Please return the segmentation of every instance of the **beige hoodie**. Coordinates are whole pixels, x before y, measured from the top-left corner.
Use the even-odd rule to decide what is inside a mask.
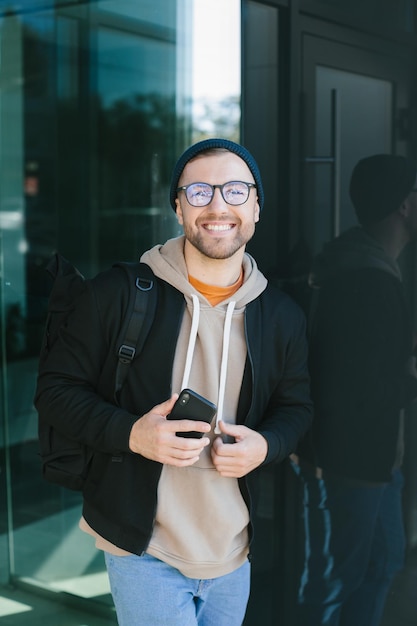
[[[142,255],[141,261],[149,265],[157,276],[169,283],[184,294],[186,306],[177,344],[172,377],[172,391],[178,393],[185,387],[191,388],[217,405],[218,409],[214,422],[221,420],[235,424],[239,397],[247,351],[244,330],[244,312],[246,304],[258,297],[266,287],[267,281],[258,269],[252,257],[246,253],[243,261],[244,283],[233,296],[213,307],[189,282],[183,251],[185,241],[183,236],[154,247]],[[164,464],[158,488],[158,504],[153,534],[147,552],[181,571],[185,575],[192,578],[214,578],[231,572],[244,563],[248,554],[248,530],[249,514],[240,492],[237,479],[221,477],[211,463],[210,448],[206,447],[198,462],[191,467],[179,468]],[[82,518],[80,527],[96,537],[96,546],[118,555],[128,554],[97,535]],[[215,422],[210,437],[215,438]]]
[[[257,297],[266,287],[266,279],[258,270],[253,259],[246,253],[243,261],[244,283],[233,296],[213,307],[203,296],[190,285],[183,253],[184,237],[168,241],[164,246],[156,246],[142,256],[141,260],[149,265],[157,276],[165,280],[183,293],[186,301],[186,309],[178,339],[172,375],[172,391],[178,393],[185,387],[191,388],[219,406],[215,422],[220,419],[235,424],[238,402],[246,357],[246,344],[244,330],[244,310],[246,304]],[[248,555],[248,532],[249,514],[240,492],[237,479],[221,477],[212,465],[209,446],[195,465],[183,468],[164,465],[158,489],[158,505],[154,530],[147,552],[177,568],[185,575],[192,578],[211,578],[225,575],[243,564]],[[213,423],[211,437],[215,436]]]

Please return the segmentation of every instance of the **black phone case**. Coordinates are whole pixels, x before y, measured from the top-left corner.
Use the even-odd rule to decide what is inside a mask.
[[[190,389],[184,389],[181,392],[171,412],[166,419],[176,420],[181,419],[187,419],[204,421],[210,424],[217,410],[216,406],[205,398],[194,391]],[[201,438],[203,433],[191,431],[185,432],[177,432],[176,435],[188,438]]]

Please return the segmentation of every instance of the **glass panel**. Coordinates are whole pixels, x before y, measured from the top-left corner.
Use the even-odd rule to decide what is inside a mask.
[[[14,556],[10,548],[13,543],[12,514],[10,484],[10,459],[14,460],[21,433],[32,428],[27,418],[31,410],[30,386],[28,393],[24,394],[20,390],[12,396],[12,390],[5,387],[8,376],[16,375],[16,380],[21,379],[23,385],[29,381],[25,376],[25,368],[20,366],[20,360],[26,349],[26,336],[24,330],[24,322],[28,307],[27,293],[25,293],[26,253],[23,186],[23,112],[21,25],[18,19],[12,17],[1,22],[1,52],[0,129],[1,144],[0,161],[0,220],[1,242],[1,306],[2,392],[1,396],[2,456],[7,464],[4,478],[5,500],[1,505],[6,504],[9,508],[2,512],[2,528],[4,532],[9,532],[7,552]],[[9,414],[13,414],[14,420],[7,419]],[[8,564],[13,568],[13,561]]]
[[[339,105],[339,140],[341,148],[340,159],[342,163],[340,189],[340,232],[345,230],[357,222],[349,197],[349,181],[354,166],[359,159],[370,154],[390,152],[391,144],[392,100],[392,84],[387,81],[326,67],[318,66],[316,73],[316,124],[315,155],[324,156],[332,156],[331,119],[331,93],[333,89],[337,90]],[[331,166],[326,164],[313,164],[308,167],[314,168],[314,210],[309,213],[314,216],[314,227],[309,236],[314,238],[313,248],[315,253],[321,248],[323,243],[332,237],[334,203],[331,195],[332,183],[331,179],[332,173]]]
[[[99,28],[97,39],[98,50],[97,87],[99,98],[98,154],[99,174],[97,193],[99,222],[97,247],[99,268],[115,259],[134,258],[138,250],[180,233],[174,214],[167,207],[170,172],[175,159],[175,145],[178,153],[190,141],[217,134],[237,139],[240,125],[240,9],[238,0],[232,0],[226,10],[222,4],[222,21],[217,20],[216,6],[204,2],[196,3],[184,2],[179,5],[177,22],[180,26],[189,25],[193,31],[178,32],[178,49],[172,34],[175,23],[167,30],[147,32],[147,21],[154,13],[155,8],[145,3],[143,15],[136,10],[133,14],[142,18],[135,26],[137,35],[106,28]],[[126,15],[131,3],[99,3],[99,9]],[[220,63],[226,54],[229,63]],[[114,238],[115,228],[120,235]],[[165,16],[163,26],[168,27]]]
[[[192,45],[191,88],[192,105],[192,141],[216,135],[238,141],[240,122],[240,83],[241,79],[240,64],[240,0],[211,0],[211,2],[193,2],[193,7],[191,29],[193,34]]]
[[[99,163],[98,196],[99,217],[98,240],[100,266],[109,265],[116,259],[135,259],[139,250],[144,250],[151,243],[162,241],[178,230],[175,215],[167,206],[172,158],[172,150],[178,130],[175,106],[175,45],[171,42],[157,40],[100,27],[98,34],[98,61],[97,74],[99,113],[98,119]]]
[[[85,275],[91,275],[120,259],[133,260],[145,249],[180,232],[167,198],[171,170],[178,153],[192,140],[208,133],[239,138],[240,112],[240,2],[233,0],[225,8],[220,1],[171,0],[64,3],[40,2],[27,3],[9,3],[21,15],[10,15],[0,23],[1,69],[0,112],[0,268],[4,274],[0,301],[2,381],[7,389],[0,402],[0,462],[7,470],[0,473],[0,582],[5,582],[9,576],[47,590],[70,593],[110,606],[109,588],[101,554],[90,537],[78,530],[82,496],[46,483],[41,478],[37,439],[37,418],[33,405],[38,356],[51,284],[44,268],[55,249],[75,263]],[[194,41],[192,29],[198,23],[198,42]],[[215,50],[217,62],[209,62]]]
[[[9,90],[3,92],[2,107],[7,108],[7,117],[2,124],[2,137],[10,136],[2,144],[2,156],[13,169],[13,176],[2,166],[0,176],[6,175],[8,183],[0,186],[6,196],[2,200],[5,284],[4,316],[6,320],[7,390],[6,419],[12,483],[12,508],[8,511],[13,525],[13,541],[10,545],[12,576],[57,590],[61,589],[64,580],[67,590],[80,575],[102,575],[102,563],[93,552],[87,538],[80,535],[77,527],[80,514],[80,496],[43,483],[40,473],[37,440],[37,419],[32,405],[40,340],[44,321],[49,285],[42,264],[59,244],[59,224],[55,194],[58,171],[56,148],[57,134],[57,102],[68,103],[78,98],[78,79],[73,44],[77,42],[76,24],[72,20],[56,23],[52,15],[31,15],[30,22],[21,21],[16,16],[5,20],[2,39],[7,51],[6,59],[11,59]],[[56,57],[61,63],[61,71],[56,76],[54,48],[55,28],[58,38],[62,36]],[[6,33],[14,31],[10,42],[6,40]],[[7,68],[2,64],[3,80]],[[83,593],[91,593],[91,585]]]

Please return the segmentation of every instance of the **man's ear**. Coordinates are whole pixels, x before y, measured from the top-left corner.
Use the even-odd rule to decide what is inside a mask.
[[[178,198],[175,199],[176,212],[178,223],[181,225],[183,225],[183,216],[181,206]]]
[[[258,199],[257,199],[255,208],[255,212],[254,219],[255,223],[259,222],[260,218],[260,209],[258,201]]]

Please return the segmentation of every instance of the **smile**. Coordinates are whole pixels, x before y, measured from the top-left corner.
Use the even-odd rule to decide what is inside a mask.
[[[204,227],[208,230],[217,232],[230,230],[235,226],[232,224],[205,224],[205,226]]]

